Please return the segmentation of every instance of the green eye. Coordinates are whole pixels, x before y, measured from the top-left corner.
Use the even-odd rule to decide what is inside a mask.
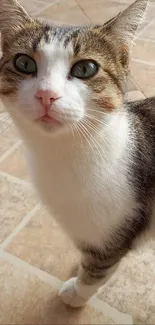
[[[32,58],[27,55],[23,54],[17,54],[14,60],[14,67],[20,72],[26,74],[35,74],[37,71],[37,67],[36,63]]]
[[[93,61],[89,60],[84,60],[76,63],[72,68],[70,73],[72,77],[75,77],[81,79],[85,79],[93,77],[98,71],[99,67],[97,63]]]

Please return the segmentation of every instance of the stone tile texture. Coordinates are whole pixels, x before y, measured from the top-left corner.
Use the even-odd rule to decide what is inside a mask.
[[[0,324],[19,324],[25,325],[35,324],[39,325],[64,324],[113,324],[112,318],[104,316],[104,314],[91,307],[76,311],[75,309],[68,308],[62,303],[57,295],[57,291],[54,286],[48,284],[41,281],[35,276],[31,274],[27,270],[11,265],[11,263],[3,261],[3,257],[0,261],[0,292],[4,292],[0,296]]]
[[[44,209],[41,209],[30,221],[25,227],[14,239],[7,248],[7,251],[28,262],[36,267],[45,271],[53,275],[58,277],[62,280],[67,280],[70,276],[72,271],[77,265],[79,261],[80,257],[78,253],[70,241],[57,224],[48,214]]]
[[[10,234],[23,218],[27,213],[33,209],[37,202],[37,199],[35,195],[33,190],[30,185],[25,187],[21,184],[13,183],[8,181],[7,177],[0,175],[0,243],[2,243],[4,239],[6,239],[9,234]]]

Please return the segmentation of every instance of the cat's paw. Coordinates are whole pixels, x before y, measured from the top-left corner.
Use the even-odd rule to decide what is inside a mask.
[[[79,295],[76,288],[77,284],[77,278],[71,278],[63,284],[59,292],[59,295],[64,303],[72,307],[80,307],[84,306],[87,301],[88,300],[84,298]]]

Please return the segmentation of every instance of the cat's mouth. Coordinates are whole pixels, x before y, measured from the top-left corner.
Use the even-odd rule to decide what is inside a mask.
[[[62,123],[55,118],[50,116],[46,114],[44,116],[40,117],[37,119],[36,118],[36,122],[42,122],[55,125],[61,125]]]
[[[52,132],[61,128],[62,128],[63,124],[56,118],[47,114],[44,115],[40,117],[35,120],[35,123],[39,126],[45,131],[47,132],[51,132],[52,130]]]

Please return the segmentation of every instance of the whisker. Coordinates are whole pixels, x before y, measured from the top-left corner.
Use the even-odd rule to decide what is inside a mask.
[[[96,134],[103,139],[103,142],[105,140],[100,132],[99,131],[101,130],[97,129],[97,127],[90,121],[92,120],[85,120],[85,124],[86,122],[88,126],[94,131],[95,131]],[[106,144],[108,142],[110,144],[109,138],[106,137]]]
[[[96,137],[93,137],[89,130],[85,127],[87,126],[89,127],[91,126],[87,124],[86,121],[82,121],[82,125],[85,130],[85,131],[87,134],[89,138],[90,141],[91,139],[91,142],[96,149],[100,156],[103,157],[101,153],[103,153],[103,149],[98,143],[95,138]],[[95,153],[94,150],[93,152]],[[83,125],[84,124],[86,125]]]
[[[69,125],[73,136],[73,141],[77,140],[75,138],[75,136],[74,129],[71,124]]]
[[[90,141],[91,139],[89,133],[88,133],[86,128],[83,126],[82,121],[81,123],[80,121],[79,126],[81,126],[80,130],[82,134],[87,141],[92,151],[93,153],[94,151],[92,145],[92,141]]]
[[[97,128],[95,128],[93,124],[92,125],[90,121],[84,121],[84,123],[87,127],[88,125],[88,129],[89,128],[97,134],[95,135],[98,135],[101,139],[101,136]],[[100,147],[101,150],[103,150],[103,149],[99,144],[96,138],[97,137],[94,137],[91,135],[93,138],[93,139],[97,145],[99,147]]]
[[[89,108],[87,108],[87,110],[93,112],[104,115],[108,116],[109,115],[105,112],[93,109]]]
[[[106,125],[105,121],[102,120],[90,114],[85,113],[87,114],[84,115],[90,119],[90,120],[95,121],[103,125]]]
[[[78,137],[79,136],[81,143],[82,143],[81,133],[79,129],[80,129],[78,125],[77,120],[73,125],[74,128],[77,132]]]

